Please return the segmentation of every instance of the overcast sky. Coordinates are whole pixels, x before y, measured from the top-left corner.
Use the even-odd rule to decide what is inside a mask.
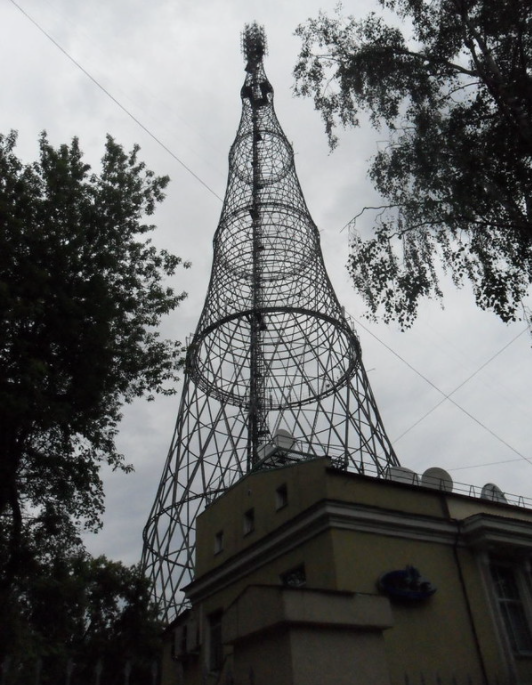
[[[297,25],[320,10],[332,11],[338,0],[151,0],[16,0],[1,0],[0,83],[1,90],[0,131],[19,130],[19,153],[27,162],[36,157],[39,131],[45,130],[55,146],[78,135],[88,162],[97,168],[108,132],[127,148],[139,142],[144,162],[158,174],[169,174],[172,180],[165,202],[157,214],[154,241],[194,263],[192,269],[178,273],[173,287],[189,292],[188,300],[163,323],[164,334],[182,340],[195,330],[207,288],[212,254],[212,238],[218,222],[227,176],[227,156],[240,119],[240,90],[244,75],[239,36],[245,24],[255,20],[265,26],[270,51],[264,65],[275,92],[275,108],[284,131],[294,147],[297,172],[312,216],[320,229],[325,262],[341,303],[358,321],[364,361],[388,434],[403,465],[420,472],[433,465],[447,469],[455,481],[478,486],[494,481],[506,492],[531,497],[532,426],[529,393],[532,377],[531,340],[523,321],[506,327],[491,314],[476,310],[470,291],[447,289],[444,311],[436,302],[424,305],[414,328],[403,334],[394,326],[368,324],[361,299],[350,286],[346,268],[348,234],[342,229],[361,208],[376,199],[366,177],[367,161],[376,150],[380,139],[368,126],[342,134],[339,149],[330,155],[321,122],[310,101],[295,99],[290,91],[299,42],[293,34]],[[103,531],[87,540],[89,550],[131,563],[139,559],[142,530],[153,500],[173,432],[179,397],[137,403],[126,409],[118,444],[135,469],[133,475],[106,474],[107,509]],[[345,11],[360,16],[377,7],[369,0],[344,2]],[[460,385],[451,400],[440,402]],[[203,186],[183,165],[203,181]]]

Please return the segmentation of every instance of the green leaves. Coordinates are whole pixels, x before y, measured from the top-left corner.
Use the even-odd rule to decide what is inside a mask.
[[[17,587],[16,597],[11,597],[11,608],[17,612],[9,623],[18,632],[18,640],[11,643],[12,674],[8,682],[18,685],[33,681],[35,661],[41,658],[43,682],[60,682],[64,679],[65,665],[69,659],[76,663],[76,682],[85,685],[94,684],[94,668],[97,661],[102,660],[106,682],[118,682],[122,679],[125,661],[129,660],[133,663],[132,685],[150,681],[151,664],[159,657],[161,626],[150,598],[149,584],[137,566],[128,567],[103,557],[92,558],[79,548],[50,556],[45,565],[43,558],[32,575]]]
[[[390,144],[373,158],[368,174],[384,199],[382,210],[374,215],[376,238],[354,241],[348,267],[356,286],[365,297],[373,316],[381,312],[386,320],[397,319],[403,327],[413,323],[421,297],[440,297],[438,266],[450,271],[457,286],[466,279],[471,282],[479,307],[493,310],[504,321],[513,320],[532,279],[532,78],[528,66],[532,57],[532,12],[526,0],[511,2],[448,0],[392,0],[380,3],[408,24],[408,33],[372,14],[362,20],[322,15],[297,29],[303,45],[295,71],[297,95],[313,96],[315,107],[321,112],[332,148],[337,144],[335,127],[358,125],[358,110],[368,111],[373,127],[388,130]]]
[[[147,236],[155,227],[143,222],[163,199],[168,177],[158,177],[138,159],[138,146],[129,153],[108,136],[100,173],[94,173],[84,161],[78,140],[55,149],[42,133],[39,160],[26,166],[15,155],[16,135],[0,136],[0,418],[1,434],[0,469],[0,514],[6,523],[0,532],[8,551],[0,560],[0,589],[12,585],[21,569],[22,549],[30,549],[23,539],[32,539],[36,528],[55,517],[55,535],[82,526],[97,529],[104,504],[99,469],[101,462],[129,471],[114,443],[122,404],[146,393],[174,392],[183,358],[180,342],[160,339],[156,331],[162,316],[174,310],[186,295],[175,292],[165,283],[183,263],[180,258],[155,248]]]

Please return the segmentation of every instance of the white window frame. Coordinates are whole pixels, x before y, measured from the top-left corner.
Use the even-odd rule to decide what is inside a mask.
[[[489,561],[489,572],[492,589],[500,624],[503,628],[505,636],[513,655],[532,656],[532,601],[530,583],[530,569],[527,563],[492,557]],[[512,590],[507,596],[503,596],[500,591],[501,583],[497,583],[497,570],[510,573],[513,586]]]
[[[243,521],[243,533],[245,537],[255,531],[255,511],[253,507],[244,512]]]

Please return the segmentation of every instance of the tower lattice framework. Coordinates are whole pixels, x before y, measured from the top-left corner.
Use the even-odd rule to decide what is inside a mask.
[[[175,430],[160,485],[144,533],[143,565],[154,583],[156,598],[166,619],[171,620],[184,601],[181,589],[193,579],[196,516],[212,501],[250,471],[328,455],[336,466],[352,471],[382,474],[388,466],[399,464],[384,429],[363,365],[359,341],[346,319],[326,273],[320,247],[319,234],[307,208],[295,170],[293,151],[279,124],[273,106],[273,91],[262,65],[267,46],[263,29],[255,24],[246,26],[242,39],[247,74],[241,91],[242,113],[236,138],[230,150],[228,183],[220,221],[214,237],[214,257],[208,292],[197,329],[188,348],[183,389]]]

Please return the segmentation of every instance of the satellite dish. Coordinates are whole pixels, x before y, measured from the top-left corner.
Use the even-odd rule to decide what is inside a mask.
[[[495,484],[491,483],[486,483],[483,487],[481,491],[481,499],[489,500],[494,502],[507,503],[507,499],[501,489]]]
[[[422,486],[428,487],[434,489],[442,490],[446,492],[452,492],[453,486],[453,482],[449,473],[443,469],[438,467],[431,467],[422,474],[421,481]]]
[[[278,429],[269,442],[260,446],[257,451],[259,459],[259,464],[265,464],[271,466],[276,466],[285,464],[299,460],[299,456],[292,454],[291,450],[296,442],[296,439],[286,430],[282,429]]]
[[[278,448],[285,450],[290,450],[293,446],[295,442],[295,438],[286,430],[282,429],[278,429],[273,437],[273,441]]]
[[[405,467],[395,466],[391,466],[386,469],[385,478],[392,481],[410,484],[419,485],[419,478],[417,473],[412,470]]]

